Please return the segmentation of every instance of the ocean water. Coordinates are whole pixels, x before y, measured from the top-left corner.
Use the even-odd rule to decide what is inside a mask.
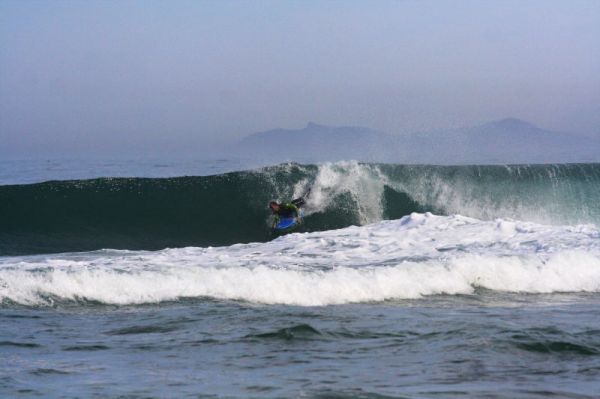
[[[316,165],[285,164],[259,168],[237,161],[216,161],[168,163],[55,161],[52,167],[40,162],[3,162],[0,184],[0,397],[208,397],[473,398],[600,397],[600,164],[491,166],[415,166],[345,162]],[[276,237],[269,231],[268,200],[287,199],[307,194],[306,219],[297,232]]]

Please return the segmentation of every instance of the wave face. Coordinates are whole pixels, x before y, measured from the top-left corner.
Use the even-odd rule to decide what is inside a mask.
[[[34,306],[52,305],[59,301],[75,301],[79,303],[132,304],[154,303],[192,297],[250,301],[257,303],[311,306],[416,298],[439,294],[473,294],[477,288],[520,293],[600,292],[600,231],[592,225],[566,226],[551,226],[500,219],[485,221],[457,215],[447,216],[414,213],[401,219],[330,231],[287,235],[266,243],[238,244],[226,247],[165,249],[160,251],[129,251],[107,250],[85,253],[0,258],[0,303]]]
[[[600,217],[600,164],[516,166],[414,166],[340,162],[335,164],[313,165],[286,164],[257,170],[198,177],[156,178],[103,178],[87,180],[55,181],[33,184],[0,186],[0,255],[14,255],[95,250],[103,248],[149,250],[171,247],[231,245],[235,243],[264,242],[273,238],[269,229],[267,204],[270,199],[288,200],[311,190],[302,231],[320,231],[378,222],[385,219],[396,219],[413,212],[431,212],[443,215],[460,214],[481,219],[512,218],[550,224],[599,223]]]

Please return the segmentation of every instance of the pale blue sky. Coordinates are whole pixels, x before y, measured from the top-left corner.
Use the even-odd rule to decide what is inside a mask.
[[[600,136],[600,1],[98,1],[0,1],[0,156],[47,156],[67,154],[149,154],[192,151],[257,131],[278,127],[298,128],[310,121],[334,125],[363,125],[398,135],[404,132],[470,125],[510,116],[521,118],[548,129]]]

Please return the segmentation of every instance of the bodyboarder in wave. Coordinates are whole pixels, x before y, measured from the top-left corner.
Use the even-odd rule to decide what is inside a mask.
[[[305,204],[305,200],[302,198],[297,198],[288,203],[279,203],[275,201],[270,201],[269,206],[274,216],[272,226],[273,229],[285,230],[293,227],[302,222],[302,214],[300,207]]]

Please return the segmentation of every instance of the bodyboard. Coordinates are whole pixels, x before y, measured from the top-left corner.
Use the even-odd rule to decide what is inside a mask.
[[[279,230],[284,230],[289,229],[297,225],[297,223],[296,218],[281,218],[277,224],[275,225],[274,229]]]
[[[298,218],[292,217],[284,218],[280,218],[278,222],[273,228],[275,230],[281,231],[290,230],[297,226],[301,223],[302,218],[304,214],[303,210],[299,210]]]

